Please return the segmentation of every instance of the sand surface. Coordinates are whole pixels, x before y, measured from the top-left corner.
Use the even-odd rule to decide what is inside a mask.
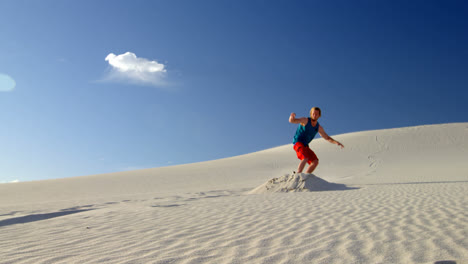
[[[292,173],[298,163],[291,144],[250,154],[213,161],[170,167],[42,181],[0,184],[0,263],[439,263],[468,263],[468,123],[458,123],[360,132],[333,136],[347,147],[341,149],[321,139],[314,140],[311,145],[321,162],[314,175],[296,177]]]

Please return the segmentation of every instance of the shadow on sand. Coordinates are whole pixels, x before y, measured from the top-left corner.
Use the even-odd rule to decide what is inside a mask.
[[[39,221],[46,220],[67,215],[79,213],[91,210],[94,210],[92,209],[84,209],[82,210],[74,210],[57,212],[41,214],[34,214],[18,217],[2,220],[0,220],[0,227],[2,227],[17,224],[22,224]]]
[[[358,189],[360,188],[354,187],[349,187],[344,184],[341,184],[329,182],[323,179],[312,174],[305,180],[304,189],[308,190],[309,191],[338,191],[353,190]]]

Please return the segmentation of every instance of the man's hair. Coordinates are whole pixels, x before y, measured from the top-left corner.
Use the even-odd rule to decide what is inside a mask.
[[[318,107],[314,107],[312,108],[311,108],[310,112],[310,116],[312,116],[313,112],[316,110],[320,111],[319,112],[320,117],[321,115],[321,109]]]

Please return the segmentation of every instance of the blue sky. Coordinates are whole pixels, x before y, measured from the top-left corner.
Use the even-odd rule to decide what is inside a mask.
[[[231,1],[223,0],[179,1],[88,1],[42,1],[2,0],[0,4],[0,182],[40,180],[175,165],[216,159],[244,154],[290,143],[296,127],[288,122],[290,112],[306,117],[311,106],[322,107],[321,124],[330,135],[367,130],[418,125],[468,121],[468,4],[464,1]]]

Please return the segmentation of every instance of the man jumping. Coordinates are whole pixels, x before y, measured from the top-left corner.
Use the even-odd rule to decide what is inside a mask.
[[[344,145],[327,135],[322,126],[318,122],[318,120],[321,116],[321,110],[317,107],[313,107],[310,111],[310,118],[305,117],[297,118],[295,113],[291,113],[289,118],[289,122],[295,124],[300,124],[296,131],[293,142],[294,146],[297,156],[301,161],[296,172],[301,174],[307,162],[309,166],[306,172],[310,174],[313,172],[318,165],[319,161],[315,153],[309,148],[309,144],[318,132],[321,136],[323,138],[329,142],[337,145],[344,149]]]

